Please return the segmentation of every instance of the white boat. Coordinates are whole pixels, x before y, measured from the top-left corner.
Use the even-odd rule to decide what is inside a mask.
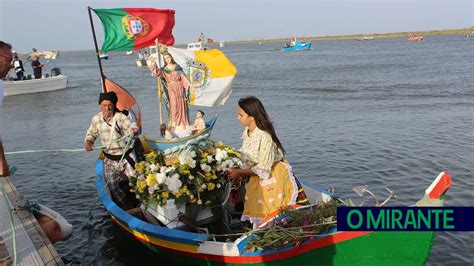
[[[133,54],[133,50],[129,51],[126,51],[126,55],[130,55]]]
[[[202,50],[206,50],[207,48],[205,44],[201,42],[196,42],[194,43],[189,43],[187,47],[188,50],[192,50],[197,51]]]
[[[51,91],[63,89],[67,88],[67,76],[62,74],[58,74],[60,75],[54,76],[45,77],[38,79],[32,79],[13,81],[4,81],[4,96],[9,96],[14,95],[34,93]]]
[[[108,57],[108,53],[100,53],[99,56],[100,59],[103,60],[107,60],[109,56]]]
[[[224,47],[226,46],[226,42],[222,41],[219,42],[219,47],[223,48]]]

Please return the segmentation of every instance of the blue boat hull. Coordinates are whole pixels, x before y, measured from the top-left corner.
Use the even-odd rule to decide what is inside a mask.
[[[217,117],[214,117],[206,122],[206,129],[201,131],[197,134],[187,137],[174,140],[169,140],[161,136],[157,137],[151,137],[151,138],[144,136],[143,138],[145,142],[151,149],[156,150],[164,151],[174,147],[183,145],[189,142],[198,138],[205,140],[209,138]]]
[[[309,42],[301,43],[303,42],[296,42],[296,44],[294,46],[286,47],[283,48],[283,51],[290,51],[305,50],[309,50],[311,46],[311,43]]]

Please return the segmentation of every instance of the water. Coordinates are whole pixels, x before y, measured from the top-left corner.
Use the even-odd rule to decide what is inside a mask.
[[[453,178],[453,185],[446,197],[446,205],[459,206],[473,205],[474,180],[473,175],[474,135],[473,39],[460,36],[435,36],[414,44],[404,39],[379,39],[361,42],[349,40],[313,42],[314,49],[310,51],[292,52],[276,51],[284,44],[276,43],[266,44],[230,45],[222,49],[238,68],[234,91],[226,105],[214,108],[203,108],[208,116],[218,114],[219,118],[213,133],[213,137],[240,148],[242,129],[236,119],[236,100],[245,95],[255,95],[262,100],[271,116],[297,176],[325,187],[335,188],[336,194],[357,199],[352,187],[366,185],[382,199],[386,196],[385,186],[397,192],[398,198],[393,204],[412,204],[423,195],[423,191],[440,171],[449,171]],[[87,214],[97,195],[94,183],[96,153],[72,153],[7,155],[8,162],[19,167],[13,180],[20,192],[30,200],[36,200],[58,211],[75,226],[73,238],[56,245],[60,254],[72,264],[134,264],[156,261],[156,257],[136,242],[131,240],[115,227],[100,204],[93,212],[93,219],[88,223]],[[69,78],[69,89],[54,92],[7,97],[4,102],[2,132],[6,151],[82,147],[85,132],[93,115],[98,112],[97,100],[100,87],[97,63],[92,51],[62,52],[56,63]],[[131,56],[111,52],[109,61],[104,61],[105,74],[131,91],[142,105],[144,134],[157,132],[159,124],[156,96],[156,82],[151,78],[148,70],[135,67]],[[474,233],[442,232],[437,235],[428,265],[465,265],[474,262],[472,250]]]

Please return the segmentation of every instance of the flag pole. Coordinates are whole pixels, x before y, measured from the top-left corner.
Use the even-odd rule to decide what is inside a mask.
[[[162,123],[163,125],[162,107],[162,88],[161,79],[159,76],[157,80],[158,82],[158,97],[159,105],[159,109],[160,127]],[[160,52],[158,46],[159,43],[158,40],[157,38],[155,44],[156,44],[156,48],[158,57],[158,63],[157,61],[158,68],[162,69],[161,68]]]
[[[100,72],[102,86],[102,90],[103,92],[107,92],[105,85],[105,77],[103,71],[102,65],[100,59],[97,41],[94,27],[91,12],[92,9],[89,5],[88,7],[88,11],[93,37],[96,53],[97,58]]]

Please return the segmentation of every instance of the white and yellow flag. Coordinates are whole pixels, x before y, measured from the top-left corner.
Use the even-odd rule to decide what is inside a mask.
[[[197,51],[168,47],[168,51],[182,68],[194,88],[190,93],[190,105],[211,106],[223,105],[231,94],[232,90],[233,81],[237,73],[237,69],[231,61],[226,57],[224,53],[217,49]]]

